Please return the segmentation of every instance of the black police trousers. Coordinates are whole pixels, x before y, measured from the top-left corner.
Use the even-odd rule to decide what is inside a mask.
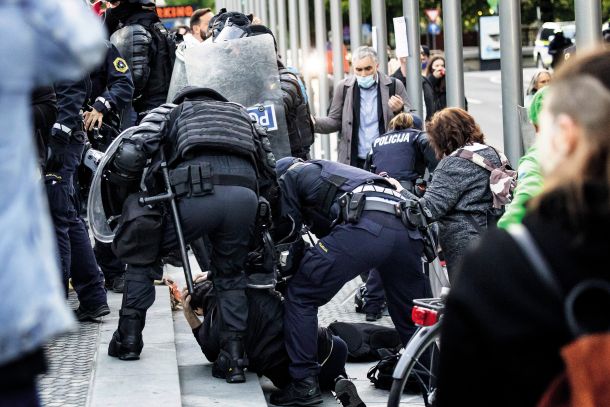
[[[212,276],[218,302],[218,308],[223,326],[222,330],[226,338],[241,335],[246,330],[248,313],[247,298],[245,293],[246,283],[244,265],[248,252],[251,235],[255,223],[259,199],[254,191],[244,187],[215,185],[213,194],[203,196],[179,199],[178,204],[184,236],[187,243],[206,235],[212,247],[210,255]],[[162,249],[156,262],[144,266],[128,265],[125,280],[122,309],[123,313],[137,311],[144,317],[147,309],[153,304],[155,297],[153,281],[162,277],[161,255],[178,247],[178,240],[170,214],[164,221]]]

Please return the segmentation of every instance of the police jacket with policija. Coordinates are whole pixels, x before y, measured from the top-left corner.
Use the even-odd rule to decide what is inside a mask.
[[[423,177],[426,166],[430,172],[433,172],[438,162],[427,138],[425,133],[415,129],[408,129],[404,130],[393,131],[379,136],[373,141],[372,146],[371,164],[374,166],[374,172],[378,174],[385,171],[390,176],[400,181],[406,181],[413,182],[419,177]]]
[[[135,149],[152,159],[145,181],[149,191],[157,193],[163,191],[163,185],[159,179],[160,157],[158,153],[162,147],[171,176],[180,173],[183,177],[175,181],[185,183],[186,193],[206,192],[201,190],[215,184],[243,186],[262,193],[261,189],[268,186],[261,184],[273,176],[275,163],[270,145],[264,133],[260,133],[243,106],[227,101],[216,92],[199,88],[190,88],[178,94],[175,100],[178,104],[165,104],[151,111],[124,143],[133,144]],[[234,156],[251,164],[250,169],[246,166],[233,166],[227,161],[214,160],[213,156]],[[176,170],[182,163],[195,162],[202,156],[208,157],[204,161],[214,161],[215,165],[192,165],[187,172]]]
[[[130,67],[135,89],[133,105],[135,111],[139,113],[146,112],[163,104],[166,100],[175,59],[175,43],[155,12],[146,10],[142,10],[133,14],[121,21],[122,27],[112,34],[110,40],[117,48]]]
[[[324,237],[330,232],[333,223],[340,215],[340,207],[337,199],[342,195],[364,184],[377,185],[394,191],[392,184],[385,178],[361,169],[344,164],[325,160],[311,160],[306,162],[300,162],[293,165],[278,180],[281,192],[281,205],[282,219],[291,218],[295,225],[306,224],[318,238]]]
[[[87,103],[96,110],[104,114],[111,110],[115,110],[117,113],[129,107],[133,98],[134,92],[134,85],[127,62],[113,44],[107,41],[106,44],[108,48],[105,57],[104,63],[91,73],[90,77],[92,85],[91,94]]]
[[[278,387],[283,387],[291,381],[288,371],[290,360],[286,351],[283,330],[283,306],[282,299],[279,293],[267,290],[253,289],[248,288],[246,292],[248,299],[248,325],[244,341],[244,345],[249,364],[247,368],[260,376],[265,375]],[[221,324],[216,302],[214,298],[210,302],[202,325],[192,331],[207,360],[212,362],[216,361],[220,353],[221,345]],[[328,357],[332,349],[332,335],[328,329],[320,327],[318,331],[318,359],[321,363]]]

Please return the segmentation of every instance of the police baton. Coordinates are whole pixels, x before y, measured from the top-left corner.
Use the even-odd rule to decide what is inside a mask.
[[[166,160],[162,149],[160,150],[162,162],[160,166],[166,189],[166,193],[150,197],[143,197],[139,198],[139,204],[142,206],[154,204],[169,201],[176,233],[178,240],[181,257],[188,292],[191,296],[194,292],[192,275],[181,224],[181,220],[178,209],[175,195],[172,190]]]

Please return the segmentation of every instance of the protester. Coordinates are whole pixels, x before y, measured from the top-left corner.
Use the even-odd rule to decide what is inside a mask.
[[[452,154],[461,149],[473,152],[488,160],[495,166],[501,166],[500,153],[492,147],[485,144],[485,138],[474,118],[461,108],[447,108],[436,114],[428,126],[428,133],[431,144],[436,152],[437,158],[441,159],[434,172],[434,176],[423,197],[422,203],[430,211],[431,217],[430,221],[439,221],[440,225],[439,237],[447,265],[449,275],[451,279],[458,267],[465,250],[477,241],[492,220],[493,196],[490,187],[490,172],[471,161]],[[397,180],[392,180],[399,191],[404,189]]]
[[[490,232],[477,248],[465,256],[463,266],[448,298],[442,330],[438,406],[472,405],[489,405],[491,399],[494,406],[533,406],[566,366],[562,360],[566,344],[574,339],[566,320],[564,294],[558,297],[538,275],[531,263],[512,237],[503,230]],[[545,176],[543,194],[535,199],[522,223],[548,265],[552,278],[558,280],[562,293],[567,293],[584,279],[597,278],[608,283],[610,279],[605,265],[610,239],[607,232],[610,226],[610,90],[592,76],[578,73],[578,66],[591,61],[577,56],[566,63],[566,75],[559,71],[545,99],[537,143],[540,153],[540,163]],[[608,376],[582,371],[585,385],[575,390],[580,394],[591,395],[608,390]],[[608,327],[608,304],[599,300],[580,323],[589,322],[586,327]],[[587,357],[587,362],[578,364],[578,368],[586,370],[589,364],[607,363],[609,355],[600,347],[594,347]]]
[[[32,89],[60,79],[76,79],[101,61],[104,48],[102,26],[93,14],[78,1],[60,2],[45,0],[30,1],[15,0],[0,3],[0,51],[5,57],[0,62],[0,170],[2,174],[0,201],[0,261],[2,269],[0,273],[0,373],[0,406],[40,406],[36,388],[36,376],[46,370],[43,348],[51,339],[73,327],[73,318],[63,296],[56,257],[56,249],[35,155],[31,94]]]
[[[529,85],[526,91],[525,102],[525,107],[529,107],[533,99],[536,92],[548,85],[551,81],[552,77],[551,73],[547,70],[539,70],[533,75]]]
[[[423,73],[426,69],[429,63],[430,57],[430,49],[427,45],[422,45],[420,48],[420,56],[422,72]]]
[[[353,53],[352,60],[355,75],[343,80],[336,86],[328,116],[315,118],[314,126],[315,132],[324,134],[340,131],[338,150],[338,161],[343,163],[362,168],[371,146],[372,141],[380,134],[384,133],[390,120],[397,114],[411,107],[403,84],[378,70],[377,54],[373,48],[364,46],[359,48]],[[382,109],[377,109],[380,103]]]
[[[555,31],[555,35],[548,45],[548,52],[552,57],[551,66],[554,70],[558,68],[560,64],[564,59],[564,51],[572,45],[572,39],[566,38],[561,28],[560,30]]]
[[[192,15],[190,21],[190,28],[191,32],[185,36],[185,41],[193,43],[195,42],[191,40],[195,40],[199,43],[205,41],[209,34],[209,24],[211,20],[214,16],[214,14],[210,8],[203,8],[195,11]]]
[[[426,107],[426,121],[429,121],[436,112],[444,109],[447,105],[446,99],[445,66],[445,60],[443,56],[439,55],[434,55],[429,61],[424,75],[423,84],[424,100]]]

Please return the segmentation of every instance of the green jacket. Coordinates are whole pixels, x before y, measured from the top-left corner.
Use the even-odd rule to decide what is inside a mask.
[[[525,215],[527,202],[533,197],[537,195],[541,192],[543,185],[543,178],[538,160],[538,155],[536,145],[533,145],[519,161],[518,168],[518,180],[514,195],[512,202],[508,205],[505,212],[498,222],[497,226],[504,229],[513,224],[520,223]]]

